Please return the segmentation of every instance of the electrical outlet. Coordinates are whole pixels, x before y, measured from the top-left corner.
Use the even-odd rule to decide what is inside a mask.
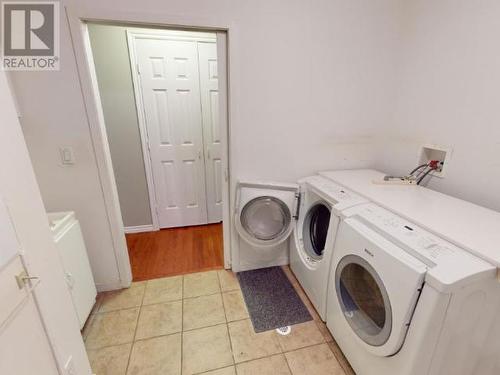
[[[64,367],[65,373],[65,375],[77,375],[76,368],[75,370],[74,362],[72,356],[70,356],[67,361]]]

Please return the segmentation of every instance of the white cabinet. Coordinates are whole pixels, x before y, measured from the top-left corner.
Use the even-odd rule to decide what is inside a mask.
[[[71,293],[75,310],[79,320],[81,329],[83,327],[95,303],[97,293],[84,241],[78,220],[76,220],[74,212],[48,213],[49,224],[57,247],[59,252],[65,274],[66,281]]]

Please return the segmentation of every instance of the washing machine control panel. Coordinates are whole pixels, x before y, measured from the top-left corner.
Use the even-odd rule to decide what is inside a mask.
[[[475,256],[447,241],[394,214],[391,212],[373,204],[366,204],[356,210],[355,216],[371,228],[389,238],[398,245],[403,248],[424,263],[431,267],[445,261],[449,261],[451,257],[458,258],[465,258],[469,261],[479,260]]]
[[[342,209],[363,203],[367,203],[367,200],[355,193],[339,185],[324,177],[318,175],[306,178],[301,181],[306,183],[311,188],[322,194],[327,199],[334,202],[337,209]]]

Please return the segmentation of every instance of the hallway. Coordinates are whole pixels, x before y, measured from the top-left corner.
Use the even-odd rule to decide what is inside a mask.
[[[158,278],[212,270],[217,269],[222,269],[224,264],[223,257],[223,244],[222,223],[206,225],[166,229],[158,231],[128,234],[126,236],[134,282]]]

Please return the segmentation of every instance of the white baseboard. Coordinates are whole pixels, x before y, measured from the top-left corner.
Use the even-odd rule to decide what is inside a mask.
[[[114,281],[106,283],[96,283],[96,288],[98,292],[103,292],[110,291],[119,290],[130,287],[132,283],[132,280],[126,280],[128,281],[120,280],[116,280],[118,281]]]
[[[125,233],[137,233],[153,231],[155,230],[153,226],[154,225],[141,225],[137,226],[133,226],[125,227],[124,228]]]
[[[97,283],[96,286],[97,292],[104,292],[108,291],[119,290],[124,288],[121,281],[115,281],[117,282],[103,283]]]

